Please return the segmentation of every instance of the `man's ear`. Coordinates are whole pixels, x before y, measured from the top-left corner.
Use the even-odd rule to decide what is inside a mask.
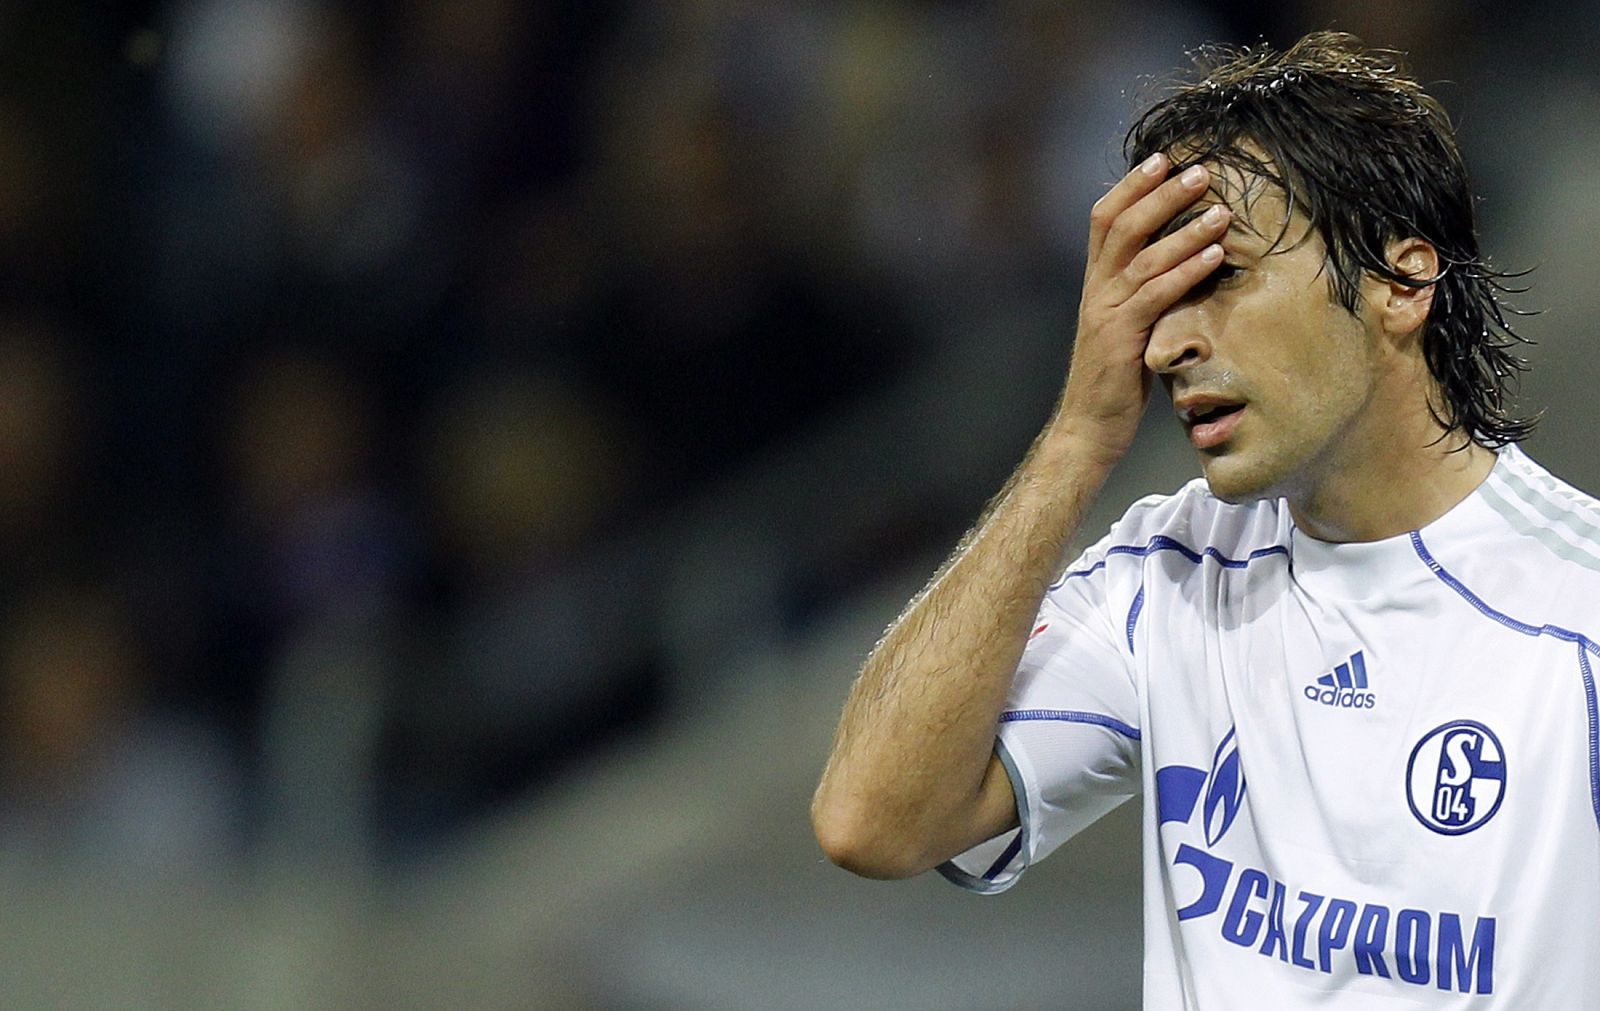
[[[1435,285],[1418,287],[1395,281],[1382,281],[1381,303],[1377,307],[1385,332],[1398,339],[1420,332],[1426,321],[1431,307]],[[1438,278],[1440,270],[1439,256],[1433,245],[1419,238],[1412,237],[1391,242],[1386,250],[1388,261],[1396,272],[1415,281],[1429,281]]]

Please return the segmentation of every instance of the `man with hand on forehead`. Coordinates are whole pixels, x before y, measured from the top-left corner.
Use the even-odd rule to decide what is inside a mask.
[[[1515,445],[1533,426],[1509,412],[1507,384],[1521,367],[1497,296],[1505,289],[1478,249],[1471,191],[1448,118],[1391,55],[1324,32],[1279,53],[1264,46],[1210,55],[1201,79],[1160,100],[1129,131],[1129,173],[1092,208],[1082,303],[1065,391],[1029,454],[974,529],[875,647],[851,693],[811,813],[820,844],[833,861],[866,877],[901,878],[933,868],[976,892],[999,892],[1084,826],[1134,794],[1142,794],[1146,1005],[1151,1008],[1442,1007],[1600,1007],[1600,790],[1600,731],[1593,667],[1600,655],[1600,504],[1548,474]],[[1076,559],[1067,552],[1084,515],[1132,441],[1155,378],[1164,386],[1205,474],[1170,495],[1144,498]]]

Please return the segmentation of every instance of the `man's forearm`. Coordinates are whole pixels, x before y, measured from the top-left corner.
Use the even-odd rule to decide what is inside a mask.
[[[991,764],[996,724],[1043,595],[1065,562],[1068,547],[1111,467],[1064,427],[1047,428],[990,509],[924,591],[915,598],[873,650],[851,692],[813,806],[813,824],[833,860],[868,876],[897,877],[917,873],[1006,827],[988,823],[979,796]]]
[[[1066,549],[1112,467],[1131,444],[1148,398],[1152,374],[1146,355],[1154,322],[1219,264],[1229,211],[1220,204],[1159,239],[1155,233],[1207,191],[1208,171],[1199,165],[1169,179],[1170,159],[1160,153],[1134,169],[1098,201],[1090,215],[1088,260],[1070,366],[1058,411],[994,506],[875,648],[852,690],[812,809],[813,827],[831,859],[859,873],[887,878],[914,874],[1016,823],[1006,777],[992,757],[996,724],[1045,590],[1065,561]]]

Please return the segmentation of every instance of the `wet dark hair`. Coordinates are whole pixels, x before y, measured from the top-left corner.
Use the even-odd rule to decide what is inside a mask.
[[[1525,315],[1502,303],[1501,295],[1526,290],[1506,286],[1506,279],[1523,275],[1494,270],[1480,252],[1467,173],[1447,114],[1404,67],[1398,53],[1367,48],[1347,33],[1310,34],[1283,53],[1261,44],[1245,48],[1205,47],[1192,54],[1200,79],[1182,83],[1142,114],[1126,135],[1124,150],[1130,169],[1155,152],[1166,152],[1178,162],[1173,171],[1203,161],[1253,175],[1281,189],[1289,207],[1300,209],[1325,242],[1332,294],[1352,314],[1359,306],[1363,273],[1415,287],[1435,286],[1422,341],[1424,357],[1439,390],[1428,406],[1440,424],[1490,448],[1522,440],[1533,430],[1537,419],[1515,417],[1509,408],[1516,379],[1528,366],[1512,349],[1527,341],[1509,326],[1506,314]],[[1386,260],[1386,245],[1407,236],[1420,238],[1435,247],[1442,268],[1436,278],[1415,280],[1397,272]]]

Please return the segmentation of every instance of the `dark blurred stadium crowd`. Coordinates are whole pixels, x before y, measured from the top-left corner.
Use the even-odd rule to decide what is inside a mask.
[[[0,22],[0,861],[86,860],[148,872],[230,871],[265,856],[401,865],[668,705],[659,649],[609,649],[611,614],[658,616],[650,584],[572,576],[584,562],[962,340],[972,311],[1054,320],[1064,362],[1085,208],[1119,171],[1114,148],[1138,97],[1130,86],[1202,40],[1284,39],[1292,26],[1378,16],[1429,78],[1470,79],[1485,62],[1478,4],[1288,4],[1266,16],[1244,3],[621,2],[191,0],[161,4],[5,4]],[[862,570],[952,535],[968,517],[955,512],[853,560]]]

